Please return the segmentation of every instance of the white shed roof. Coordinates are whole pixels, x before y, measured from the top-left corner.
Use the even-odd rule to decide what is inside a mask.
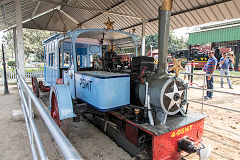
[[[108,17],[115,22],[114,29],[119,30],[123,30],[132,32],[132,29],[135,28],[138,35],[141,35],[141,29],[142,20],[146,20],[146,36],[158,32],[158,9],[162,4],[164,0],[21,0],[22,6],[22,11],[23,27],[26,28],[47,30],[56,31],[72,30],[77,28],[80,26],[83,28],[105,28],[104,22],[106,22]],[[208,23],[212,21],[221,21],[227,19],[240,18],[240,0],[174,0],[171,21],[171,29],[175,29],[183,27],[188,27]],[[0,0],[0,30],[8,29],[16,25],[15,6],[14,0]]]

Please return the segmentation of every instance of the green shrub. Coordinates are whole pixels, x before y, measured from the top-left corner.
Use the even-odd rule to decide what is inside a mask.
[[[25,72],[30,72],[39,71],[43,71],[45,69],[43,68],[25,68]]]
[[[10,67],[15,67],[15,61],[9,61],[11,60],[7,61],[7,65]]]

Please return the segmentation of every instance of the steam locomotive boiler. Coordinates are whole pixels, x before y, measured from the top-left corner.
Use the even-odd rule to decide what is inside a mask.
[[[201,159],[207,159],[210,153],[210,147],[205,147],[202,143],[202,138],[205,114],[197,113],[188,113],[187,91],[185,83],[179,78],[169,75],[166,71],[166,65],[168,41],[170,14],[172,0],[164,2],[159,12],[159,54],[158,67],[156,71],[154,68],[154,58],[145,56],[137,56],[138,52],[138,47],[137,36],[127,32],[112,30],[112,26],[105,29],[85,29],[70,31],[63,35],[59,34],[51,37],[43,42],[45,54],[44,59],[44,82],[37,83],[36,78],[33,78],[33,89],[37,95],[39,87],[41,91],[50,91],[49,103],[49,108],[52,117],[60,128],[66,129],[67,125],[66,121],[72,118],[75,122],[81,120],[81,116],[87,118],[104,132],[114,139],[116,143],[124,149],[131,155],[140,159],[167,160],[172,160],[179,159],[191,153],[197,152]],[[124,48],[135,48],[136,56],[132,58],[131,64],[123,63],[117,53]]]
[[[137,68],[140,66],[134,66],[135,61],[141,62],[140,68],[144,68],[139,75],[137,72],[131,71],[131,82],[132,86],[131,97],[134,97],[132,103],[138,105],[144,105],[152,108],[155,112],[156,122],[158,123],[165,124],[167,115],[174,115],[178,113],[182,114],[184,116],[186,112],[186,108],[183,107],[187,105],[186,92],[186,86],[184,82],[180,79],[172,76],[166,73],[160,76],[151,70],[145,68],[153,68],[153,58],[147,57],[137,57],[133,59],[133,63],[132,68]],[[144,59],[149,61],[142,62],[143,58]],[[144,66],[147,62],[148,67]],[[149,66],[151,63],[151,67]]]

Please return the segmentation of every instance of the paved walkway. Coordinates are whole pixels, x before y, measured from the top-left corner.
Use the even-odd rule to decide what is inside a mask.
[[[0,86],[0,115],[1,113],[0,120],[0,159],[3,160],[28,160],[32,159],[32,155],[25,123],[25,121],[21,121],[15,122],[11,119],[12,111],[13,110],[19,109],[21,108],[20,103],[20,99],[18,95],[18,91],[16,86],[9,86],[9,88],[10,94],[4,95],[3,92],[3,88],[4,87]],[[49,158],[49,159],[54,160],[62,159],[57,150],[54,144],[53,140],[49,134],[47,129],[45,128],[41,119],[40,119],[38,115],[35,119],[35,122],[39,129],[39,132],[42,139],[43,143],[46,148],[46,152]]]
[[[29,144],[29,140],[26,128],[25,122],[23,121],[14,122],[11,118],[12,110],[20,109],[20,99],[18,95],[18,91],[16,86],[9,86],[10,94],[4,95],[3,92],[3,86],[0,86],[0,114],[1,112],[0,121],[0,160],[28,160],[32,159],[31,149]],[[108,137],[91,124],[86,120],[82,119],[82,121],[77,123],[72,122],[71,127],[69,140],[86,160],[129,160],[134,159],[128,154]],[[54,141],[47,128],[45,128],[44,123],[39,116],[36,112],[34,121],[37,127],[47,154],[49,160],[59,160],[63,159],[58,150]],[[48,103],[48,94],[45,95],[41,93],[41,95],[46,102],[44,103]]]

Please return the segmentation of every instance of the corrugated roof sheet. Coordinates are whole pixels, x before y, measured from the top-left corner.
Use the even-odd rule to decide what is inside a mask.
[[[189,39],[188,43],[191,44],[200,44],[216,42],[220,42],[233,41],[240,40],[240,23],[236,24],[233,23],[233,25],[224,26],[223,24],[218,26],[216,23],[215,28],[209,28],[205,29],[195,32],[189,34]],[[230,23],[227,23],[224,25],[228,24]]]
[[[82,9],[81,7],[92,8],[102,10],[104,10],[141,17],[147,21],[146,36],[158,32],[158,9],[162,4],[164,0],[72,0],[66,4],[71,5],[80,6],[80,7],[70,7],[63,5],[59,5],[60,0],[48,0],[50,1],[42,0],[38,1],[28,0],[21,0],[22,4],[22,15],[25,28],[39,29],[61,31],[65,29],[71,30],[78,27],[78,22],[84,28],[105,28],[104,22],[105,22],[109,16],[115,23],[114,28],[120,30],[131,32],[134,27],[136,30],[136,34],[141,35],[142,26],[141,28],[142,20],[140,19],[121,16],[114,14],[102,13],[97,11]],[[183,27],[187,27],[211,22],[212,21],[221,21],[226,19],[239,18],[240,16],[240,0],[174,0],[171,20],[171,29],[175,29]],[[14,1],[11,2],[4,0],[0,2],[1,6],[0,11],[0,30],[6,29],[15,25],[15,8]],[[63,12],[55,12],[60,9]],[[39,1],[41,5],[37,5]],[[35,12],[34,17],[31,16]],[[53,20],[50,20],[51,16]],[[4,3],[5,1],[9,3]]]

